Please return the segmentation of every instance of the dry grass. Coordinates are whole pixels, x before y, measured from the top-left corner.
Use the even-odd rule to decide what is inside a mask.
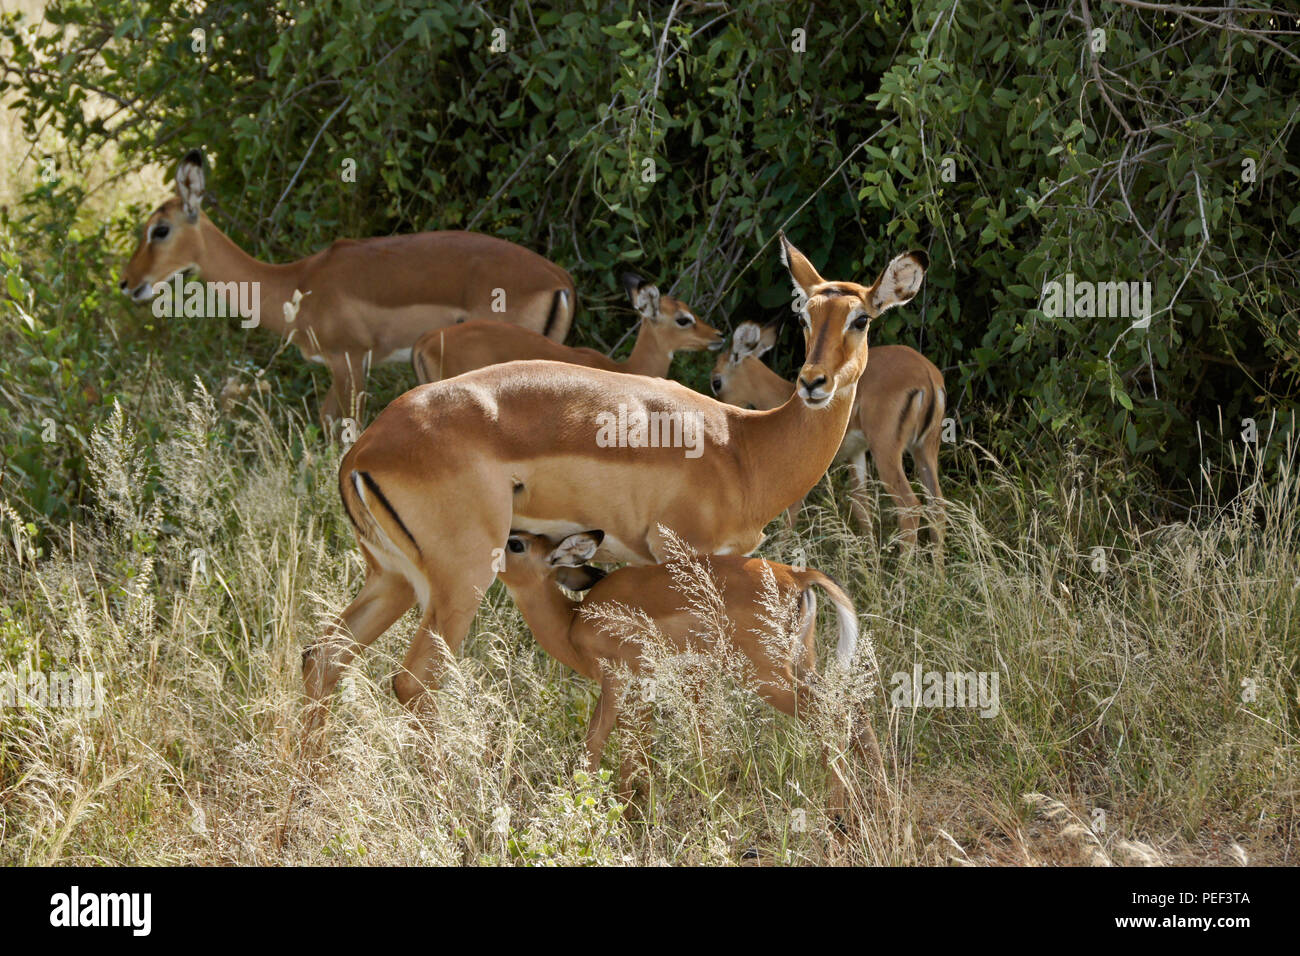
[[[871,702],[895,797],[840,838],[826,815],[821,743],[837,745],[837,727],[788,721],[736,687],[725,667],[692,669],[689,695],[666,674],[658,689],[654,805],[644,822],[620,814],[613,780],[577,773],[595,688],[539,651],[500,586],[493,589],[439,702],[432,733],[414,726],[388,690],[415,620],[410,614],[349,671],[335,704],[329,756],[309,769],[297,756],[301,651],[358,589],[362,573],[334,491],[338,447],[309,447],[273,406],[243,405],[226,421],[203,390],[154,387],[141,416],[162,422],[162,439],[150,446],[124,414],[113,417],[94,440],[97,520],[71,529],[53,553],[33,558],[20,523],[3,518],[1,646],[35,666],[105,672],[110,700],[99,718],[65,710],[4,710],[0,734],[0,863],[225,863],[1050,864],[1284,863],[1293,860],[1296,831],[1297,494],[1293,476],[1251,483],[1239,500],[1190,524],[1133,529],[1097,490],[1082,463],[1071,463],[1042,490],[1028,488],[969,446],[959,451],[978,480],[954,494],[946,576],[936,577],[925,562],[901,562],[847,529],[839,509],[813,506],[799,532],[778,531],[762,552],[781,561],[803,556],[847,584],[880,664],[881,689],[864,661],[832,692]],[[1000,713],[891,705],[891,674],[922,670],[998,672]],[[1110,544],[1105,573],[1092,571],[1092,546]],[[709,606],[707,577],[688,598]]]

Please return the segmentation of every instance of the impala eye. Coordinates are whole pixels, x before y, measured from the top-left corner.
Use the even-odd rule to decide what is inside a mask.
[[[688,316],[678,316],[675,323],[680,327],[688,327],[694,323],[694,319]]]
[[[869,319],[865,312],[856,316],[852,321],[851,325],[853,329],[860,331],[865,330],[867,327]]]
[[[510,552],[518,554],[523,553],[526,549],[526,545],[520,538],[513,537],[508,540],[507,547]]]
[[[153,228],[150,235],[150,240],[153,241],[166,238],[169,234],[170,230],[170,226],[165,223],[160,223]]]

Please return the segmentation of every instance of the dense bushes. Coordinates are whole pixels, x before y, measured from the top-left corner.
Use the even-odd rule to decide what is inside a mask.
[[[542,8],[523,2],[467,6],[438,0],[340,0],[284,5],[242,0],[189,9],[159,0],[54,0],[35,38],[14,18],[3,24],[3,70],[31,134],[50,126],[67,142],[59,183],[43,187],[66,200],[89,156],[110,141],[129,164],[172,163],[186,147],[203,146],[212,160],[213,217],[247,247],[274,259],[300,255],[337,237],[433,228],[479,228],[541,250],[573,271],[587,309],[578,336],[611,345],[625,329],[614,275],[629,263],[662,279],[715,321],[783,310],[789,291],[769,241],[781,225],[829,276],[871,278],[892,252],[921,244],[934,262],[922,301],[879,322],[876,341],[913,343],[945,369],[962,433],[1002,451],[1032,449],[1045,428],[1076,435],[1085,446],[1155,468],[1163,485],[1185,487],[1201,459],[1196,428],[1236,435],[1240,418],[1290,414],[1297,397],[1297,170],[1293,163],[1300,59],[1269,33],[1295,24],[1242,10],[1229,17],[1076,2],[647,4],[575,0]],[[1154,307],[1149,329],[1130,329],[1131,318],[1048,315],[1043,289],[1068,273],[1087,282],[1150,281]],[[220,362],[234,335],[208,328],[193,345]],[[30,221],[19,245],[33,258],[45,240]],[[124,252],[130,241],[121,223],[110,234]],[[8,301],[6,342],[19,319]],[[105,274],[75,279],[107,289]],[[799,352],[789,330],[785,362]]]

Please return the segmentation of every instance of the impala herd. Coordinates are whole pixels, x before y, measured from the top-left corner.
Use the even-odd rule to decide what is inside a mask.
[[[347,664],[418,603],[421,617],[393,689],[415,711],[428,710],[447,664],[467,635],[485,592],[499,576],[543,649],[601,687],[587,737],[590,766],[597,768],[612,727],[620,723],[637,740],[642,706],[628,706],[627,683],[651,666],[642,642],[605,624],[592,608],[623,606],[650,622],[669,653],[720,641],[747,659],[753,690],[785,713],[805,715],[815,706],[815,587],[825,592],[838,614],[837,663],[849,667],[858,635],[855,609],[842,587],[820,572],[747,557],[762,543],[764,526],[784,512],[792,524],[805,497],[837,460],[852,465],[852,514],[865,527],[867,452],[897,508],[904,549],[916,544],[919,506],[901,461],[910,452],[930,503],[932,545],[938,560],[944,531],[937,454],[946,401],[942,373],[927,359],[904,345],[867,350],[870,321],[918,294],[929,262],[920,250],[894,257],[871,285],[826,279],[779,233],[780,255],[793,283],[806,352],[795,382],[783,380],[759,360],[775,343],[776,326],[742,322],[710,376],[716,400],[666,378],[674,352],[724,348],[724,337],[681,302],[634,274],[623,279],[638,319],[635,344],[626,361],[564,344],[577,302],[568,272],[517,244],[471,232],[443,231],[337,243],[298,262],[274,266],[247,255],[203,214],[204,157],[192,150],[178,168],[175,195],[151,213],[119,286],[139,302],[176,275],[198,273],[209,283],[259,283],[264,325],[332,372],[332,386],[320,412],[327,424],[344,415],[361,420],[366,375],[372,362],[411,361],[420,385],[389,403],[342,457],[340,495],[365,563],[366,578],[357,596],[304,656],[306,749],[318,742],[331,694]],[[668,442],[607,444],[598,440],[598,421],[615,413],[634,424],[689,420],[705,451],[692,457]],[[725,635],[705,634],[681,589],[683,545],[708,567],[732,625]],[[797,611],[783,634],[764,637],[761,601],[773,586]],[[870,721],[863,716],[851,736],[877,784],[884,785],[884,768]],[[605,575],[589,561],[631,565]],[[628,790],[633,769],[625,755],[623,785]],[[589,592],[580,602],[561,590]]]

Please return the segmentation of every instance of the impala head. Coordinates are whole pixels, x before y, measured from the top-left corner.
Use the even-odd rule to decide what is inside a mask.
[[[505,547],[505,569],[498,576],[510,588],[539,583],[550,578],[572,591],[585,591],[594,586],[606,574],[602,570],[587,564],[595,555],[604,537],[604,533],[601,529],[572,534],[558,541],[543,536],[521,531],[512,531]]]
[[[747,405],[744,396],[740,395],[743,364],[747,359],[757,360],[774,346],[779,330],[779,320],[760,325],[750,319],[739,324],[733,332],[731,347],[719,355],[711,375],[711,387],[714,394],[719,400],[732,404]]]
[[[723,334],[700,320],[683,301],[668,295],[662,295],[656,285],[633,273],[624,273],[622,280],[633,306],[643,323],[647,324],[667,351],[676,352],[722,349],[725,341]]]
[[[798,311],[805,338],[806,359],[797,376],[796,392],[809,408],[824,408],[841,389],[855,384],[865,369],[868,355],[867,334],[871,320],[890,308],[909,302],[920,289],[928,263],[926,252],[915,250],[899,255],[887,265],[874,284],[869,287],[846,281],[827,281],[820,276],[810,262],[780,233],[781,260],[789,270],[797,298]]]
[[[129,260],[119,283],[119,289],[138,303],[152,298],[156,284],[168,281],[173,275],[197,270],[201,243],[199,223],[205,182],[202,153],[198,149],[190,151],[182,160],[176,174],[176,194],[156,209],[145,221],[140,242]]]

